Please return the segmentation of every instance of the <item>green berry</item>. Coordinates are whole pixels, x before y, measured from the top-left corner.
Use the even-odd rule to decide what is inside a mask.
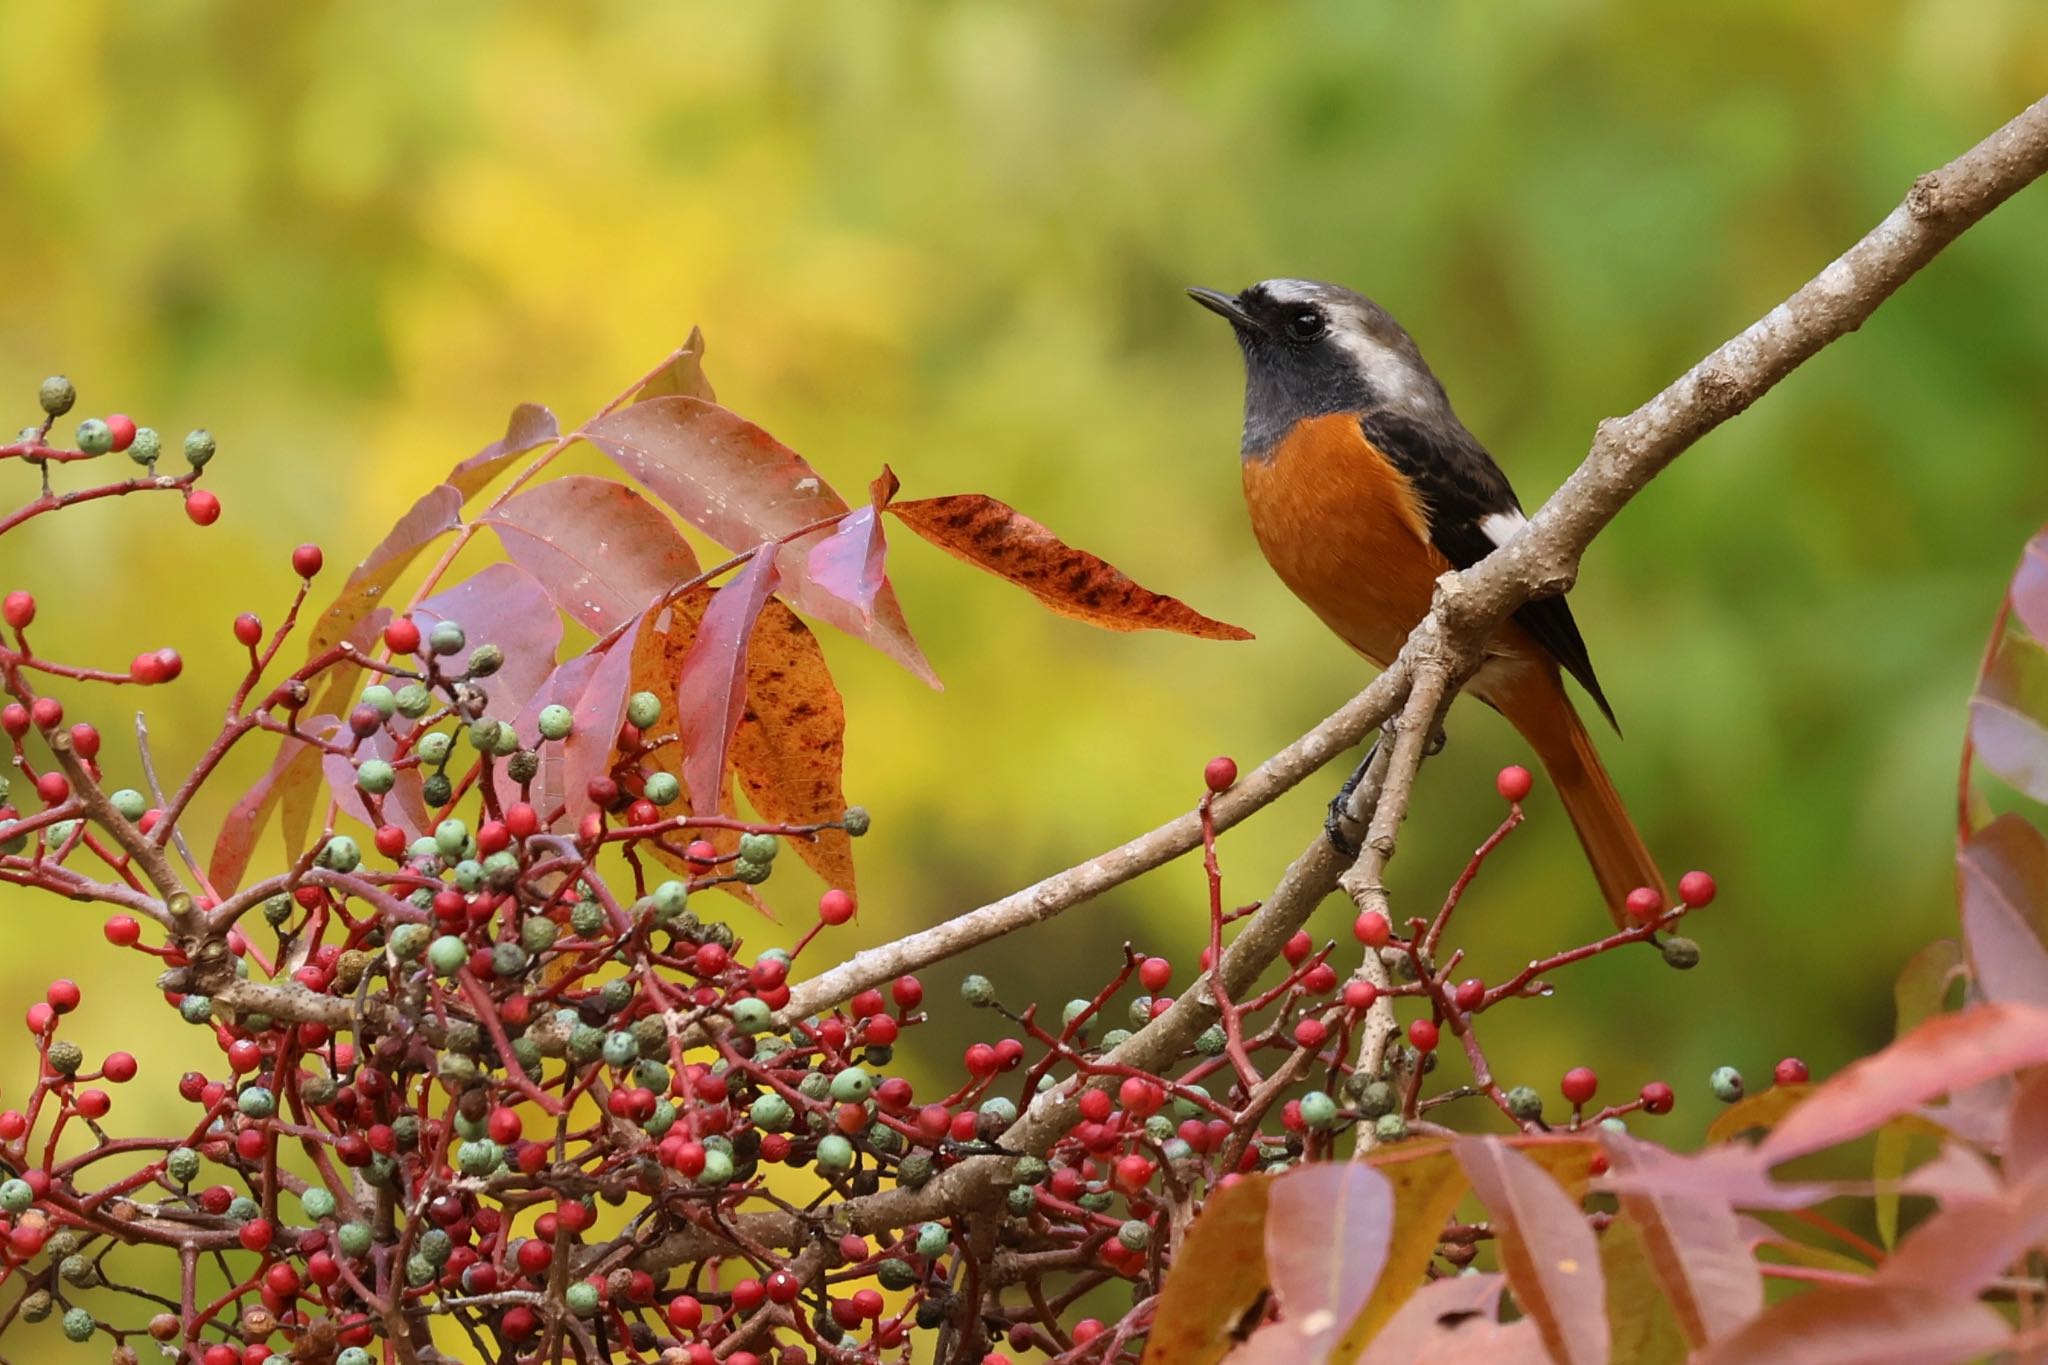
[[[19,1213],[30,1207],[34,1200],[33,1188],[24,1180],[13,1177],[0,1184],[0,1208],[9,1213]]]
[[[995,1000],[995,991],[991,981],[985,976],[978,974],[970,974],[961,980],[960,989],[961,998],[968,1004],[978,1007],[987,1006]]]
[[[917,1273],[908,1262],[894,1258],[881,1260],[875,1267],[876,1278],[883,1289],[893,1292],[899,1292],[909,1288],[917,1282]]]
[[[516,977],[524,973],[530,963],[530,956],[520,944],[509,942],[497,942],[491,949],[493,975],[502,978]]]
[[[427,776],[422,786],[422,796],[425,803],[432,807],[445,807],[453,798],[454,791],[451,779],[443,772],[436,772]]]
[[[724,1184],[732,1179],[734,1172],[733,1159],[728,1151],[707,1146],[704,1168],[696,1178],[698,1184],[715,1186]]]
[[[212,1005],[210,996],[188,994],[181,999],[179,1007],[181,1017],[189,1024],[204,1024],[212,1019]]]
[[[839,1072],[832,1077],[830,1093],[833,1100],[842,1103],[862,1101],[868,1098],[874,1087],[874,1078],[859,1068],[850,1067]]]
[[[361,761],[357,768],[356,777],[357,786],[366,793],[379,795],[389,792],[395,784],[396,773],[391,763],[378,757]]]
[[[1533,1088],[1525,1085],[1511,1088],[1506,1093],[1505,1097],[1508,1109],[1514,1117],[1525,1122],[1538,1120],[1542,1117],[1543,1101],[1540,1093]]]
[[[453,621],[443,620],[435,624],[430,630],[427,642],[430,654],[438,656],[447,656],[457,653],[465,647],[468,639],[461,626]]]
[[[579,1280],[571,1282],[564,1292],[564,1303],[576,1317],[590,1317],[597,1313],[600,1303],[598,1288],[587,1280]]]
[[[674,803],[681,795],[681,783],[673,773],[658,772],[648,776],[643,783],[643,797],[658,807],[665,807]]]
[[[344,1254],[351,1257],[361,1257],[369,1251],[373,1242],[372,1230],[364,1223],[351,1221],[343,1224],[337,1231],[337,1242]]]
[[[147,466],[153,465],[161,456],[161,436],[155,429],[148,427],[138,427],[127,451],[129,457],[136,465]]]
[[[62,1319],[62,1329],[67,1339],[75,1343],[80,1343],[90,1340],[97,1329],[97,1323],[91,1312],[83,1307],[73,1307],[67,1309]]]
[[[559,741],[568,738],[574,727],[574,713],[566,706],[557,703],[545,706],[539,714],[537,724],[540,735],[546,740]]]
[[[77,1043],[67,1040],[57,1040],[50,1044],[46,1056],[52,1070],[62,1075],[74,1075],[82,1067],[84,1059],[83,1049]]]
[[[1399,1113],[1385,1113],[1375,1120],[1374,1129],[1376,1138],[1383,1143],[1399,1142],[1407,1136],[1406,1122]]]
[[[387,720],[396,712],[396,696],[390,688],[382,684],[371,684],[363,689],[359,699],[361,704],[370,708]]]
[[[433,705],[433,694],[423,683],[409,682],[399,688],[394,695],[394,708],[397,713],[409,719],[417,719],[425,715]]]
[[[520,925],[520,943],[530,954],[539,955],[552,947],[559,933],[559,926],[553,921],[541,916],[535,916],[525,919]]]
[[[354,871],[361,863],[360,849],[353,838],[345,835],[335,835],[330,838],[319,855],[319,863],[336,872],[347,873]]]
[[[931,1222],[921,1225],[916,1231],[916,1249],[919,1256],[930,1259],[943,1254],[950,1242],[950,1234],[946,1224]]]
[[[860,837],[865,835],[871,827],[871,821],[869,813],[864,807],[849,807],[842,816],[841,824],[846,833],[851,837]]]
[[[607,919],[603,906],[594,901],[580,901],[572,907],[570,919],[572,930],[579,936],[590,937],[599,933],[606,927]]]
[[[1360,1113],[1367,1117],[1378,1119],[1391,1113],[1396,1103],[1395,1091],[1389,1083],[1382,1081],[1374,1081],[1367,1084],[1358,1098],[1357,1107]]]
[[[1679,970],[1689,970],[1698,964],[1701,955],[1699,945],[1692,939],[1673,935],[1663,940],[1660,945],[1663,957],[1667,965]]]
[[[1212,1025],[1197,1037],[1194,1045],[1197,1052],[1206,1057],[1222,1056],[1227,1046],[1227,1039],[1224,1029],[1219,1025]]]
[[[607,1064],[616,1068],[626,1067],[639,1059],[639,1040],[629,1031],[615,1031],[607,1036],[603,1045],[602,1056]]]
[[[237,1107],[246,1118],[261,1119],[271,1117],[276,1111],[276,1099],[273,1092],[262,1086],[250,1086],[243,1089],[237,1097]]]
[[[468,846],[470,837],[465,824],[456,818],[440,821],[436,828],[434,838],[443,857],[450,859],[462,858]]]
[[[1326,1129],[1335,1125],[1339,1112],[1337,1102],[1328,1094],[1320,1090],[1312,1090],[1303,1095],[1299,1102],[1301,1118],[1311,1128]]]
[[[1745,1085],[1741,1073],[1734,1067],[1724,1066],[1714,1070],[1709,1079],[1710,1089],[1721,1102],[1733,1104],[1744,1097]]]
[[[92,1260],[84,1255],[74,1253],[61,1258],[58,1267],[59,1274],[66,1282],[79,1287],[90,1287],[98,1281],[97,1268]]]
[[[480,753],[493,753],[498,745],[503,725],[493,717],[485,716],[471,722],[467,730],[467,739],[473,749]]]
[[[780,848],[780,842],[773,834],[751,833],[742,833],[737,847],[740,859],[765,865],[773,862]]]
[[[472,677],[484,677],[493,675],[502,668],[505,657],[502,648],[497,645],[487,643],[477,646],[471,653],[467,667],[468,674]]]
[[[349,1346],[335,1356],[335,1365],[372,1365],[372,1357],[365,1348],[358,1346]]]
[[[760,1032],[768,1027],[772,1018],[772,1011],[766,1003],[758,998],[750,996],[735,1002],[731,1008],[731,1017],[734,1028],[742,1034],[752,1034]]]
[[[172,1179],[181,1185],[189,1183],[198,1175],[200,1168],[200,1158],[198,1152],[188,1147],[179,1147],[171,1150],[166,1157],[166,1170]]]
[[[421,737],[415,747],[422,761],[430,765],[438,765],[446,761],[452,744],[451,736],[445,731],[431,731]]]
[[[185,436],[183,444],[184,455],[189,465],[196,470],[204,467],[216,454],[216,442],[210,432],[204,429],[195,429]]]
[[[817,1144],[816,1163],[820,1169],[829,1172],[843,1171],[851,1168],[854,1160],[854,1150],[850,1141],[843,1135],[833,1133],[821,1138]]]
[[[1130,1030],[1119,1028],[1110,1030],[1102,1036],[1100,1045],[1103,1052],[1108,1053],[1121,1046],[1133,1036]],[[1223,1049],[1220,1045],[1217,1049],[1217,1054],[1221,1053]]]
[[[487,1176],[502,1163],[503,1153],[498,1144],[488,1138],[482,1138],[462,1143],[457,1152],[457,1165],[463,1174],[474,1177]]]
[[[521,866],[518,854],[508,848],[488,856],[481,865],[485,884],[497,890],[508,890],[517,881],[521,871]]]
[[[132,822],[140,819],[147,809],[147,800],[138,790],[123,787],[111,794],[110,801],[116,810],[126,819]]]
[[[396,927],[389,937],[388,946],[394,957],[402,962],[416,960],[427,950],[431,932],[425,924],[405,923]]]
[[[822,1101],[829,1095],[831,1080],[820,1072],[812,1071],[804,1074],[800,1079],[798,1085],[799,1093],[809,1099]]]
[[[640,691],[631,695],[627,701],[626,714],[628,722],[643,731],[654,725],[660,718],[662,708],[660,699],[654,692]]]
[[[768,1092],[758,1096],[750,1108],[749,1115],[754,1126],[764,1131],[774,1132],[786,1130],[793,1117],[792,1107],[780,1094]]]
[[[1017,1186],[1009,1189],[1005,1196],[1007,1208],[1013,1216],[1025,1216],[1031,1213],[1037,1204],[1036,1192],[1032,1188],[1025,1186]]]
[[[301,1206],[305,1216],[314,1221],[322,1220],[332,1215],[336,1208],[336,1200],[331,1192],[321,1187],[311,1187],[300,1196]]]
[[[737,880],[745,884],[753,885],[762,883],[769,879],[772,872],[771,866],[765,863],[757,863],[741,857],[731,866],[731,875]]]
[[[1148,1222],[1138,1219],[1129,1219],[1120,1224],[1117,1234],[1118,1240],[1126,1249],[1133,1251],[1143,1250],[1149,1245],[1151,1237],[1151,1229]]]
[[[978,1113],[1005,1128],[1015,1121],[1017,1115],[1016,1104],[1005,1096],[992,1096],[982,1102],[978,1108]]]
[[[104,455],[112,449],[113,439],[111,430],[104,420],[97,418],[89,418],[79,424],[76,435],[77,448],[83,453],[94,456]]]
[[[428,958],[436,973],[443,976],[452,976],[468,962],[468,949],[461,939],[453,935],[443,935],[433,940],[428,950]]]
[[[76,400],[75,387],[66,376],[56,375],[44,379],[39,388],[39,402],[44,412],[51,417],[62,416],[72,408]]]
[[[665,922],[674,919],[688,907],[688,888],[685,882],[671,879],[658,884],[650,896],[654,913],[658,920]]]

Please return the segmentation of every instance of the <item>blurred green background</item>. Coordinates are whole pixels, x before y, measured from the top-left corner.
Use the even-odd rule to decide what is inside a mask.
[[[107,666],[167,643],[190,660],[182,682],[144,696],[164,767],[179,771],[209,736],[237,672],[230,618],[283,610],[289,546],[313,538],[329,550],[328,592],[418,492],[533,398],[575,421],[702,323],[720,396],[856,490],[888,460],[913,496],[979,489],[1008,499],[1157,588],[1258,632],[1248,645],[1094,633],[898,533],[891,565],[912,623],[948,688],[934,694],[851,640],[826,641],[850,705],[848,797],[872,808],[860,921],[814,949],[828,959],[981,903],[1189,808],[1213,753],[1253,764],[1344,701],[1368,675],[1268,574],[1243,522],[1235,465],[1241,373],[1228,333],[1180,291],[1299,274],[1360,286],[1401,316],[1532,507],[1581,458],[1597,419],[1627,410],[1802,281],[1897,203],[1914,176],[1964,149],[2048,87],[2048,10],[2030,0],[1749,0],[1703,8],[1565,0],[1428,4],[390,3],[15,3],[0,6],[0,384],[27,422],[43,374],[68,371],[87,414],[119,408],[170,433],[211,426],[225,516],[200,531],[167,502],[131,499],[40,521],[0,549],[5,582],[43,595],[42,649]],[[1679,1109],[1648,1131],[1687,1143],[1711,1117],[1706,1072],[1729,1062],[1760,1078],[1787,1052],[1825,1072],[1890,1036],[1890,979],[1913,948],[1952,927],[1953,770],[1978,652],[2018,546],[2048,513],[2048,189],[2036,187],[1969,235],[1875,317],[1662,477],[1596,545],[1574,603],[1629,738],[1603,745],[1650,843],[1671,870],[1713,869],[1724,898],[1697,926],[1706,961],[1681,978],[1641,953],[1596,960],[1488,1035],[1499,1075],[1551,1092],[1564,1066],[1593,1064],[1618,1096],[1659,1075],[1679,1086]],[[1127,938],[1190,965],[1205,932],[1200,867],[1185,861],[987,954],[926,973],[942,1030],[904,1053],[928,1093],[978,1027],[951,989],[971,964],[1016,1002],[1091,994]],[[128,1045],[159,1080],[213,1054],[200,1031],[171,1028],[142,962],[101,942],[98,912],[7,890],[0,1016],[13,1017],[60,971],[87,984],[76,1035],[90,1053]],[[1589,876],[1555,802],[1539,787],[1531,819],[1471,893],[1459,938],[1489,979],[1605,928]],[[1392,880],[1406,906],[1429,907],[1500,813],[1490,775],[1526,752],[1492,714],[1461,707],[1447,752],[1429,765]],[[1335,769],[1225,840],[1229,895],[1254,900],[1318,830]],[[119,1098],[117,1129],[163,1128],[180,1107],[161,1083]],[[138,697],[75,696],[112,733]],[[769,886],[800,922],[813,889],[794,874]],[[189,824],[209,833],[236,790],[225,782]],[[0,1092],[18,1098],[31,1060],[13,1045]],[[1355,952],[1338,902],[1316,924]],[[130,745],[114,737],[109,772],[133,781]]]

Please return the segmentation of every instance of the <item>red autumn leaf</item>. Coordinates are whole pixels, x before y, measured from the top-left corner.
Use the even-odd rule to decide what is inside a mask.
[[[309,639],[308,657],[323,653],[348,636],[425,546],[458,526],[464,496],[453,486],[444,482],[423,494],[368,556],[352,571],[339,594],[314,625]]]
[[[1236,640],[1252,638],[1249,631],[1204,616],[1178,600],[1147,590],[1101,558],[1065,544],[1044,526],[997,499],[980,493],[890,503],[888,510],[929,541],[967,563],[1019,585],[1057,614],[1116,631],[1161,629],[1204,638]]]
[[[699,573],[696,557],[668,517],[623,483],[592,476],[570,474],[539,485],[509,499],[486,519],[498,534],[509,557],[541,582],[558,608],[602,638],[665,593]]]
[[[1975,833],[1958,855],[1961,914],[1975,981],[1987,999],[2048,1007],[2048,946],[2044,946],[2042,930],[2048,923],[2048,840],[2018,815],[2006,814]]]
[[[842,783],[845,708],[815,637],[793,611],[771,596],[756,624],[748,651],[745,709],[732,742],[732,762],[742,790],[764,822],[787,824],[815,824],[839,819],[847,807]],[[857,890],[850,838],[841,830],[825,830],[815,840],[791,839],[792,850],[829,885],[853,892]]]
[[[590,780],[609,771],[628,696],[633,653],[644,617],[636,615],[612,641],[563,662],[527,702],[515,724],[522,738],[537,735],[539,712],[551,703],[568,707],[573,715],[572,730],[567,740],[541,742],[536,749],[539,765],[527,798],[544,815],[563,807],[569,825],[574,827],[593,806],[588,794]],[[500,802],[514,800],[517,786],[500,768],[497,777]]]
[[[1581,1209],[1539,1165],[1504,1144],[1481,1138],[1458,1138],[1453,1145],[1479,1199],[1488,1209],[1497,1239],[1501,1265],[1525,1315],[1534,1321],[1550,1356],[1561,1365],[1603,1365],[1609,1358],[1610,1342],[1597,1240]]]
[[[1460,1324],[1479,1326],[1494,1325],[1505,1281],[1500,1274],[1453,1275],[1427,1283],[1407,1298],[1358,1361],[1358,1365],[1410,1365],[1434,1339],[1456,1331]]]
[[[2030,635],[2039,641],[2048,641],[2048,532],[2042,532],[2031,539],[2025,547],[2009,591],[2013,611]]]
[[[2003,1166],[2009,1181],[2016,1185],[2034,1181],[2048,1183],[2048,1068],[2042,1068],[2025,1077],[2018,1087],[2007,1114],[2005,1139],[2002,1149]]]
[[[356,772],[360,762],[374,758],[392,760],[398,753],[397,741],[386,730],[380,730],[362,740],[353,759],[339,754],[323,753],[322,768],[333,799],[345,813],[374,826],[381,822],[370,811],[368,799],[356,784]],[[394,824],[405,831],[409,841],[431,831],[433,823],[426,810],[421,772],[417,766],[398,769],[393,787],[382,796],[382,823]]]
[[[1900,1183],[1901,1193],[1925,1196],[1942,1203],[1999,1197],[2004,1184],[1987,1160],[1964,1142],[1948,1141],[1941,1144],[1934,1156],[1912,1170]]]
[[[1869,1286],[1823,1286],[1779,1302],[1744,1328],[1694,1357],[1693,1365],[1946,1365],[1995,1351],[2008,1337],[2011,1330],[1993,1309],[1916,1287],[1874,1283]]]
[[[1734,1330],[1761,1310],[1764,1300],[1761,1274],[1743,1238],[1733,1207],[1725,1200],[1709,1195],[1692,1195],[1641,1189],[1621,1193],[1621,1208],[1640,1230],[1651,1273],[1669,1300],[1681,1330],[1694,1346],[1701,1346]],[[1643,1168],[1655,1150],[1615,1133],[1604,1137],[1612,1171],[1624,1175]]]
[[[714,391],[702,368],[705,345],[700,328],[693,327],[686,342],[646,379],[635,393],[633,401],[637,403],[664,396],[684,396],[715,402]]]
[[[843,519],[832,534],[812,544],[807,557],[807,571],[814,585],[854,607],[864,622],[872,619],[876,599],[886,583],[885,570],[886,545],[876,507],[870,505],[856,510]]]
[[[2048,1237],[2048,1184],[2016,1185],[1992,1199],[1964,1199],[1950,1203],[1921,1222],[1903,1240],[1879,1271],[1879,1278],[1892,1284],[1921,1287],[1972,1301]]]
[[[737,576],[714,594],[682,664],[676,692],[677,717],[684,753],[683,783],[689,792],[693,814],[717,814],[716,800],[709,797],[724,789],[731,743],[745,706],[747,648],[764,605],[778,582],[776,546],[768,543],[759,548]]]
[[[1255,1176],[1209,1194],[1177,1250],[1171,1272],[1167,1277],[1142,1358],[1143,1365],[1212,1365],[1223,1358],[1232,1345],[1232,1334],[1261,1303],[1268,1281],[1263,1236],[1273,1178]]]
[[[701,398],[664,395],[594,419],[579,433],[652,491],[686,521],[728,548],[741,551],[761,542],[779,541],[805,526],[846,513],[849,507],[803,458],[758,427]],[[811,581],[806,562],[809,547],[828,533],[822,530],[788,541],[783,557],[784,594],[797,608],[877,647],[935,687],[937,680],[909,632],[891,587],[885,583],[876,595],[871,617]]]
[[[522,403],[513,409],[503,436],[456,465],[446,480],[467,498],[474,496],[517,456],[541,444],[559,440],[560,434],[556,416],[542,404]]]
[[[466,635],[466,646],[458,664],[486,643],[502,649],[505,661],[497,672],[477,681],[490,700],[489,714],[503,721],[513,720],[554,669],[556,651],[563,634],[562,623],[540,582],[515,564],[493,563],[473,576],[420,602],[412,614],[424,635],[443,620],[458,623]]]
[[[316,787],[322,771],[320,750],[296,738],[283,737],[269,770],[240,797],[224,819],[209,859],[208,882],[223,896],[239,887],[256,843],[269,819],[288,791],[295,788],[310,792]],[[336,717],[323,715],[302,720],[301,729],[324,740],[341,727]]]
[[[1970,701],[1970,738],[1984,764],[2006,781],[2037,801],[2048,802],[2048,647],[2014,633],[2004,638]]]
[[[1755,1151],[1766,1167],[1861,1136],[1945,1093],[2048,1062],[2048,1011],[2022,1005],[1993,1003],[1931,1018],[1883,1050],[1852,1063],[1820,1085]]]
[[[1294,1168],[1276,1178],[1269,1192],[1265,1237],[1268,1278],[1281,1307],[1281,1320],[1257,1334],[1232,1360],[1286,1362],[1325,1359],[1339,1336],[1363,1309],[1386,1262],[1394,1212],[1394,1196],[1386,1178],[1360,1162],[1321,1162]]]

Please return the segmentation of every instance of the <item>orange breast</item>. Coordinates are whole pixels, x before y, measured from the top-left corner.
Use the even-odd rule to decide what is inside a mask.
[[[1365,437],[1355,416],[1336,414],[1301,421],[1267,456],[1243,461],[1244,490],[1254,533],[1275,572],[1339,637],[1382,667],[1390,662],[1430,604],[1435,579],[1451,566],[1429,541],[1424,511],[1408,482]]]

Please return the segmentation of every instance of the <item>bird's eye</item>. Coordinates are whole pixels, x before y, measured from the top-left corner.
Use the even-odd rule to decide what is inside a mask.
[[[1300,343],[1312,343],[1322,338],[1327,329],[1326,320],[1320,311],[1310,306],[1290,311],[1284,319],[1283,326],[1289,338]]]

